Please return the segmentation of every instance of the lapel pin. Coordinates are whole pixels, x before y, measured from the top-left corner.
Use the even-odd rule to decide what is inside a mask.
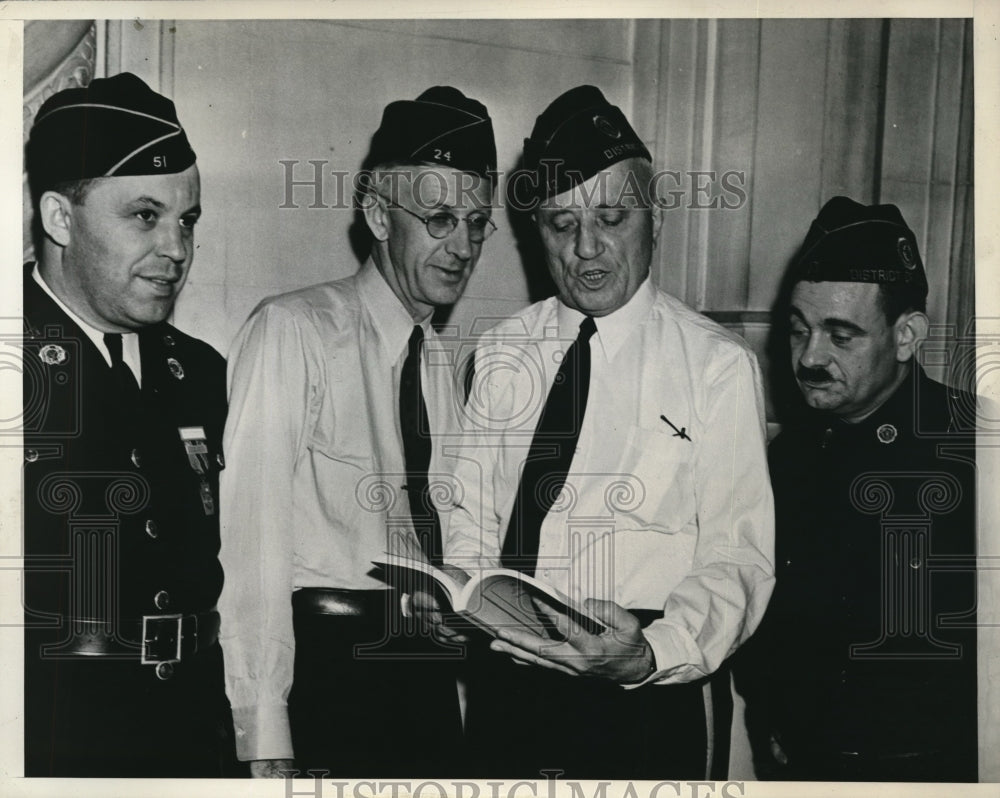
[[[49,344],[42,347],[39,351],[39,356],[43,363],[47,365],[59,365],[66,361],[67,357],[66,351],[62,346],[54,344]]]
[[[896,428],[890,424],[884,424],[877,428],[876,434],[879,441],[884,444],[890,444],[896,440],[898,434]]]

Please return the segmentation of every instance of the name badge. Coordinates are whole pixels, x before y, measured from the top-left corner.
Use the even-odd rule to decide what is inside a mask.
[[[179,427],[178,429],[181,439],[186,441],[191,440],[197,440],[204,441],[206,437],[203,426],[194,426],[192,427]]]
[[[203,427],[196,427],[179,427],[178,431],[188,457],[189,463],[194,471],[200,478],[199,494],[206,517],[215,514],[215,503],[207,477],[209,473],[208,448],[205,433]]]

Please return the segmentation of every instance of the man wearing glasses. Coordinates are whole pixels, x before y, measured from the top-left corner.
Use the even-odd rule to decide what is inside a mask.
[[[496,146],[487,108],[451,87],[432,87],[413,101],[391,102],[372,141],[370,183],[364,195],[364,217],[373,240],[370,258],[354,276],[263,301],[236,338],[230,362],[230,419],[223,439],[230,465],[222,487],[222,560],[228,576],[221,600],[227,688],[234,709],[238,754],[256,776],[277,776],[291,767],[349,776],[374,772],[388,776],[447,772],[460,742],[461,730],[455,681],[427,640],[403,635],[398,596],[370,574],[372,561],[397,546],[394,536],[440,561],[440,526],[429,497],[428,474],[433,472],[431,438],[457,428],[451,370],[434,366],[439,344],[430,323],[435,308],[454,304],[461,296],[493,225],[490,216],[496,169]]]

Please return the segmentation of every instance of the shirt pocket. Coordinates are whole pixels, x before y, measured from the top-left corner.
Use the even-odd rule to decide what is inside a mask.
[[[636,426],[625,437],[617,479],[608,486],[606,502],[613,515],[616,533],[637,530],[647,530],[667,534],[674,534],[696,523],[696,506],[692,472],[694,451],[692,443],[687,439],[672,435],[661,429]]]

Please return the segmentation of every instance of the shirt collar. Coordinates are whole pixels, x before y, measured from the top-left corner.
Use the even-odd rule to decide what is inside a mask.
[[[403,351],[406,347],[414,326],[418,324],[423,327],[425,336],[431,334],[431,314],[419,322],[414,322],[409,313],[389,286],[370,257],[362,266],[358,273],[357,284],[360,297],[369,310],[372,321],[382,343],[388,352],[394,356]]]
[[[594,318],[597,329],[596,337],[607,360],[613,359],[634,329],[647,319],[655,301],[656,290],[649,275],[625,305],[605,316]],[[585,315],[580,311],[570,308],[560,301],[557,310],[557,316],[560,339],[575,339]]]
[[[32,271],[32,277],[36,282],[68,317],[80,328],[95,345],[110,367],[111,359],[103,338],[104,333],[86,322],[67,306],[54,292],[44,279],[36,262]],[[123,335],[123,347],[126,340],[125,336],[131,335],[127,333]]]

